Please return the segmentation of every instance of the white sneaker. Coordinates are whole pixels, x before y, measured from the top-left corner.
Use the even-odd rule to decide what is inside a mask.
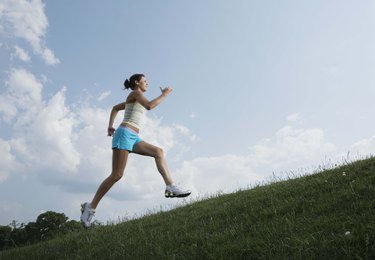
[[[167,185],[165,192],[165,197],[168,198],[172,198],[176,197],[180,198],[189,196],[191,193],[191,191],[189,190],[184,190],[175,185],[171,184],[173,185]]]
[[[86,203],[81,204],[81,215],[80,220],[84,227],[89,228],[91,225],[91,220],[95,213],[95,210],[91,208],[91,207],[90,203],[86,202]]]

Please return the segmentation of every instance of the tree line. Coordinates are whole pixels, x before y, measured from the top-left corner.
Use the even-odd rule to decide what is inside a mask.
[[[41,214],[37,217],[36,222],[30,222],[27,224],[23,223],[19,223],[14,220],[7,226],[0,226],[0,250],[29,245],[54,238],[58,236],[72,232],[76,232],[84,229],[80,222],[74,220],[70,220],[64,213],[57,213],[52,211],[48,211]]]

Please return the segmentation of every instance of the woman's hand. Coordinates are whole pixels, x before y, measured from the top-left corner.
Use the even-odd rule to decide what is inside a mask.
[[[114,132],[115,132],[115,128],[111,127],[108,127],[108,136],[113,136]]]
[[[161,93],[162,91],[162,96],[166,97],[167,96],[171,93],[169,92],[172,92],[173,89],[171,87],[167,87],[163,89],[164,88],[160,87]]]

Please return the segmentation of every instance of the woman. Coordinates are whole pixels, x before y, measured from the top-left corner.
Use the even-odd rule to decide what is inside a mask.
[[[187,190],[183,190],[175,185],[174,185],[167,166],[162,149],[144,141],[138,136],[140,126],[139,125],[142,117],[146,110],[151,110],[160,104],[172,91],[171,87],[161,88],[161,95],[150,101],[145,98],[144,94],[148,88],[148,84],[143,74],[134,74],[124,82],[125,89],[132,89],[125,102],[119,104],[113,107],[110,116],[108,130],[108,136],[113,136],[112,145],[113,150],[112,163],[112,172],[100,185],[93,199],[90,203],[87,202],[82,204],[80,221],[86,227],[90,227],[90,222],[95,212],[96,207],[103,197],[114,184],[122,178],[129,154],[133,153],[141,155],[148,156],[155,158],[156,165],[159,172],[162,176],[166,185],[165,197],[184,197],[189,196],[191,192]],[[125,110],[124,119],[120,126],[116,130],[112,127],[117,113],[121,110]]]

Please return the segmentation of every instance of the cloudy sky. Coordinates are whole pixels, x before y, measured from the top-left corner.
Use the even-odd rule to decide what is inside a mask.
[[[105,135],[111,108],[125,99],[127,92],[122,90],[122,81],[134,73],[144,73],[151,87],[145,95],[150,99],[160,94],[159,86],[171,86],[175,89],[165,102],[147,114],[141,133],[143,139],[164,148],[175,181],[193,190],[192,201],[219,192],[229,192],[275,179],[301,174],[348,160],[353,160],[371,155],[375,149],[375,101],[375,1],[331,0],[302,1],[298,0],[273,1],[233,0],[177,1],[173,0],[155,1],[82,1],[0,0],[0,225],[7,225],[13,220],[27,223],[35,220],[40,213],[49,210],[65,213],[69,218],[79,220],[79,203],[90,201],[98,186],[111,170],[111,138]],[[164,199],[164,184],[151,159],[132,155],[129,160],[124,178],[111,190],[98,207],[96,218],[101,222],[115,221],[152,211],[171,208],[185,201]],[[117,118],[116,125],[121,121],[122,113]]]

